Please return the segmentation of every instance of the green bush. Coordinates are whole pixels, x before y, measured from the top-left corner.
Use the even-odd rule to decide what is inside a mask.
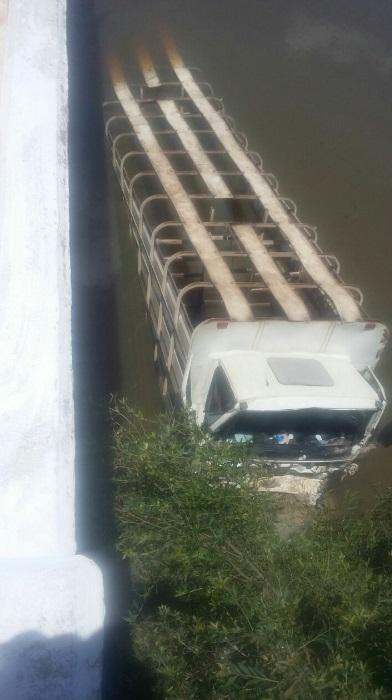
[[[129,615],[132,642],[137,658],[155,676],[157,693],[167,700],[235,700],[279,698],[304,699],[392,698],[392,608],[391,571],[392,499],[389,495],[371,514],[358,517],[352,512],[336,519],[319,511],[303,529],[284,541],[276,532],[277,499],[257,489],[255,471],[244,449],[216,442],[194,425],[189,415],[163,416],[151,424],[121,400],[113,408],[115,449],[116,511],[119,528],[119,551],[129,561],[134,603]]]

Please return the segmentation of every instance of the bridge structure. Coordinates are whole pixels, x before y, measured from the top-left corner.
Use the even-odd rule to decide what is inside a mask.
[[[101,660],[104,613],[102,572],[92,560],[78,553],[75,531],[75,452],[71,318],[72,299],[70,273],[68,167],[68,81],[66,39],[66,0],[0,0],[0,80],[1,102],[0,137],[0,300],[1,328],[0,367],[1,382],[0,401],[0,697],[6,700],[55,700],[91,700],[99,697],[101,682]]]

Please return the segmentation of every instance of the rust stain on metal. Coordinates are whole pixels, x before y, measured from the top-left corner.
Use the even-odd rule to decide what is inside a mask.
[[[183,60],[181,56],[173,38],[169,32],[166,30],[162,32],[162,38],[165,51],[172,65],[184,66]]]
[[[138,61],[140,69],[146,81],[147,85],[152,86],[150,87],[158,86],[160,83],[159,77],[155,69],[150,52],[149,52],[141,41],[137,41],[135,45],[136,54]]]

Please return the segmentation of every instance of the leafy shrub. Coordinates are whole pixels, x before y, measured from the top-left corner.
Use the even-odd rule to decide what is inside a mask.
[[[277,499],[257,488],[260,477],[244,449],[215,441],[196,426],[188,415],[163,416],[152,424],[122,401],[113,406],[116,495],[116,511],[119,528],[119,550],[129,562],[135,599],[129,617],[133,645],[138,659],[155,675],[157,695],[168,700],[237,700],[279,698],[309,699],[388,698],[392,696],[392,608],[391,571],[392,497],[386,497],[370,515],[358,517],[351,511],[339,519],[317,512],[304,529],[285,541],[276,534]]]

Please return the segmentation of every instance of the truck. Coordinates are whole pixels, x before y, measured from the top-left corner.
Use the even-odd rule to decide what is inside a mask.
[[[168,65],[156,67],[150,54],[143,48],[138,48],[139,83],[129,83],[118,57],[111,55],[107,62],[114,94],[104,105],[105,135],[129,216],[129,233],[136,245],[139,273],[154,340],[154,353],[162,396],[170,409],[183,404],[193,411],[198,424],[204,426],[218,439],[246,445],[277,473],[323,474],[348,468],[358,458],[374,435],[386,405],[386,395],[374,371],[389,334],[384,324],[366,317],[361,290],[343,282],[337,257],[323,252],[318,243],[316,229],[300,220],[294,202],[280,193],[277,178],[265,170],[261,156],[248,148],[248,143],[198,70],[186,66],[174,46],[166,45]]]

